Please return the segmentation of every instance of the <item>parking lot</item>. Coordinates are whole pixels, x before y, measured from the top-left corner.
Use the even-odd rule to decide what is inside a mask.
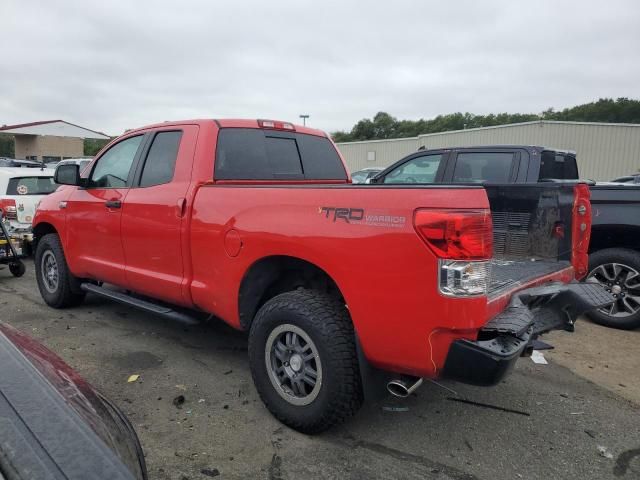
[[[479,388],[448,382],[438,385],[427,382],[407,401],[389,400],[365,406],[353,420],[320,436],[310,437],[292,431],[275,420],[262,405],[253,386],[248,366],[246,337],[217,321],[190,328],[90,296],[82,307],[57,311],[44,306],[35,284],[32,262],[27,263],[27,275],[16,280],[6,270],[0,271],[0,319],[34,336],[62,357],[88,380],[115,401],[133,422],[144,448],[151,479],[250,478],[278,479],[301,478],[422,478],[447,479],[640,478],[640,368],[637,351],[640,331],[624,332],[609,330],[581,320],[574,336],[559,331],[549,337],[557,350],[546,353],[549,365],[536,365],[529,359],[522,359],[512,376],[495,388]],[[184,405],[174,406],[174,398],[184,395]],[[127,383],[129,375],[141,375],[136,382]]]

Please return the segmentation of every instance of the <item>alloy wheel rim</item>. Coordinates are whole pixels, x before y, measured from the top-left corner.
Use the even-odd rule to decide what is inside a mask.
[[[265,362],[271,383],[279,395],[289,403],[298,406],[307,405],[314,401],[318,395],[322,385],[322,367],[317,347],[306,332],[297,326],[289,324],[283,324],[275,328],[270,334],[265,345]]]
[[[589,273],[587,277],[588,281],[594,281],[600,284],[608,290],[614,297],[615,301],[612,305],[599,309],[600,312],[608,316],[621,318],[633,315],[640,311],[640,272],[633,268],[627,265],[619,263],[606,263],[598,266]]]
[[[44,252],[41,261],[41,275],[45,289],[50,293],[54,293],[57,291],[59,283],[59,273],[57,261],[52,251],[48,250]]]

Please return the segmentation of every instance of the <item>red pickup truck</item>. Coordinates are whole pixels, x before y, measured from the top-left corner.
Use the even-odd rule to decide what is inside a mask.
[[[34,218],[36,280],[45,302],[56,309],[80,303],[87,291],[162,315],[188,321],[198,312],[213,314],[234,327],[249,332],[249,357],[254,383],[267,408],[284,423],[303,432],[317,433],[355,414],[366,395],[378,392],[382,381],[394,395],[407,396],[424,378],[447,377],[484,386],[497,383],[520,356],[529,353],[535,337],[554,328],[571,329],[578,314],[611,303],[611,297],[600,285],[575,283],[573,277],[585,275],[591,218],[588,187],[578,183],[476,186],[352,185],[339,152],[324,132],[283,122],[262,120],[196,120],[158,124],[130,131],[107,145],[81,175],[76,165],[63,165],[56,170],[56,182],[65,185],[42,201]],[[518,228],[494,239],[492,227],[516,220]]]

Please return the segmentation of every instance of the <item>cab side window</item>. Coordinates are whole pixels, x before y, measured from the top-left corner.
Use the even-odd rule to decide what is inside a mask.
[[[156,134],[146,157],[140,181],[140,187],[145,187],[164,184],[172,181],[174,174],[176,161],[182,135],[182,131],[164,131]]]
[[[441,154],[432,154],[417,157],[404,163],[388,173],[386,175],[383,180],[385,184],[428,183],[434,183],[443,155]]]
[[[511,174],[514,156],[514,153],[488,152],[471,152],[467,153],[458,153],[452,181],[456,183],[488,182],[493,183],[508,183]]]
[[[142,134],[137,136],[130,137],[116,144],[98,159],[91,175],[88,186],[91,188],[127,188],[127,180],[135,157],[143,138]]]

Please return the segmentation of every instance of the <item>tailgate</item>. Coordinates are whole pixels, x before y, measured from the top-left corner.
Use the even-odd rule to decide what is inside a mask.
[[[493,221],[493,257],[491,261],[491,278],[488,291],[491,300],[537,283],[542,279],[564,279],[573,266],[577,278],[586,274],[587,252],[591,220],[588,187],[584,184],[564,183],[486,185]]]
[[[16,196],[7,197],[14,200],[16,204],[17,221],[20,223],[31,224],[35,213],[36,207],[42,196],[40,195],[22,195]]]

